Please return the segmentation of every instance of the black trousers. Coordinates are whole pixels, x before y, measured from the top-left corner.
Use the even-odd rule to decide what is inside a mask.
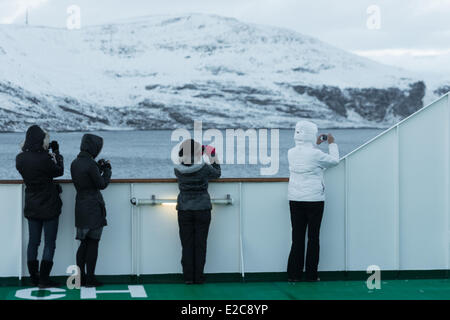
[[[193,282],[203,281],[203,272],[206,258],[207,240],[211,217],[211,210],[204,210],[202,211],[178,211],[178,217],[179,231],[182,248],[182,257],[181,262],[183,270],[184,281],[195,281]]]
[[[92,239],[87,237],[81,241],[79,247],[77,251],[76,258],[77,265],[80,269],[82,279],[87,275],[88,277],[92,277],[95,275],[95,271],[98,255],[99,239]]]
[[[324,201],[314,202],[305,202],[289,201],[290,209],[292,229],[292,244],[288,262],[288,266],[287,270],[289,279],[297,280],[301,280],[303,274],[305,251],[305,236],[307,231],[308,238],[306,258],[305,276],[307,280],[316,280],[318,267],[320,246],[319,239],[320,228],[323,215]]]
[[[44,234],[45,242],[42,259],[48,261],[53,261],[54,254],[56,246],[56,241],[58,229],[59,216],[50,220],[28,219],[29,235],[29,240],[27,250],[27,260],[30,261],[37,260],[38,253],[38,249],[40,245],[41,241],[42,230],[44,230]]]

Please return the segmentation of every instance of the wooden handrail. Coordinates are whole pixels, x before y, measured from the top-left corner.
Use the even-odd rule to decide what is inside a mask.
[[[278,177],[272,178],[223,178],[210,181],[213,182],[222,183],[239,182],[253,182],[257,183],[266,182],[288,182],[290,178]],[[118,183],[116,184],[123,183],[176,183],[178,179],[172,178],[157,178],[155,179],[111,179],[111,183]],[[23,184],[23,180],[0,180],[0,185],[11,184]],[[62,179],[58,180],[55,180],[55,182],[63,184],[68,183],[72,183],[72,180],[68,179]]]

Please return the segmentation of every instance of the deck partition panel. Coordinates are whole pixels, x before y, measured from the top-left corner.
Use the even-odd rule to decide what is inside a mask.
[[[178,273],[182,271],[180,263],[181,259],[181,248],[177,215],[175,204],[165,204],[153,206],[146,206],[135,208],[135,213],[138,227],[137,232],[139,245],[137,254],[138,258],[137,264],[138,268],[137,274],[157,274]],[[237,183],[218,183],[210,185],[210,194],[212,198],[224,198],[228,193],[236,203],[230,206],[222,205],[217,205],[213,207],[208,241],[207,260],[205,267],[205,272],[216,273],[240,273],[239,219],[239,191]],[[148,184],[134,184],[134,197],[141,198],[150,198],[153,194],[159,199],[176,199],[178,192],[178,187],[176,183],[148,183]]]
[[[278,183],[263,182],[259,183],[243,183],[242,198],[243,205],[242,209],[243,223],[243,240],[245,272],[284,272],[286,269],[291,240],[291,230],[288,201],[287,198],[287,183]]]
[[[395,182],[397,178],[394,157],[396,142],[395,131],[391,131],[373,142],[365,148],[347,158],[348,163],[347,167],[348,201],[347,209],[348,257],[348,263],[347,270],[366,270],[369,265],[377,265],[383,270],[391,270],[396,269],[396,252],[397,230],[395,221],[396,217],[395,194]]]
[[[0,184],[0,243],[2,244],[2,248],[0,251],[0,277],[21,277],[22,271],[21,265],[22,261],[20,253],[21,252],[22,238],[22,185],[18,184],[12,185],[8,184],[2,185]]]
[[[132,274],[132,221],[130,200],[131,196],[130,189],[130,184],[126,183],[112,183],[106,190],[102,191],[103,195],[106,200],[107,220],[108,225],[103,232],[99,247],[99,256],[97,266],[97,271],[99,274],[122,275],[127,275]]]
[[[320,234],[320,258],[319,271],[342,271],[346,270],[346,230],[345,201],[345,163],[341,161],[339,165],[327,171],[324,176],[325,186],[325,194],[326,200]]]
[[[180,264],[181,252],[181,247],[178,232],[177,215],[173,204],[165,205],[134,207],[134,213],[136,222],[134,231],[136,235],[136,269],[135,271],[137,275],[146,274],[157,274],[180,273],[182,269]],[[173,199],[177,193],[177,185],[173,183],[146,183],[142,184],[134,184],[133,197],[147,199],[153,195],[163,199]]]
[[[224,198],[228,193],[233,200],[233,205],[213,205],[211,223],[208,237],[207,258],[205,268],[205,272],[210,273],[241,273],[241,257],[240,234],[241,229],[240,216],[240,209],[239,183],[233,182],[231,183],[212,183],[209,188],[209,192],[212,198]],[[174,235],[178,238],[178,234]]]
[[[414,117],[409,119],[401,124],[399,128],[400,150],[399,154],[400,159],[400,255],[401,269],[411,270],[434,269],[448,269],[448,197],[449,193],[448,176],[450,161],[448,156],[449,136],[448,132],[449,120],[448,95]]]

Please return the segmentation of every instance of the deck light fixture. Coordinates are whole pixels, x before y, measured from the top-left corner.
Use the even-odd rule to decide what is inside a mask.
[[[137,206],[152,205],[152,206],[156,205],[171,204],[176,204],[178,200],[174,199],[160,199],[156,198],[156,195],[152,195],[151,198],[147,199],[139,199],[134,197],[130,199],[131,204]],[[211,203],[215,204],[232,205],[233,203],[233,199],[232,199],[230,194],[227,194],[225,198],[215,198],[211,199]]]

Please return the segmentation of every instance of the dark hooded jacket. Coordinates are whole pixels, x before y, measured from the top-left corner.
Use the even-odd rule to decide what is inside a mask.
[[[214,163],[212,165],[203,163],[189,165],[181,164],[175,167],[174,172],[177,178],[180,192],[177,199],[177,205],[176,209],[180,211],[192,211],[211,210],[212,207],[209,193],[208,192],[208,181],[211,179],[216,179],[220,177],[221,173],[220,164]]]
[[[82,139],[80,148],[80,152],[76,159],[71,163],[71,174],[73,182],[77,192],[75,208],[75,224],[77,228],[90,229],[95,229],[107,225],[105,203],[100,191],[106,188],[110,182],[111,171],[108,167],[102,170],[94,159],[99,155],[103,145],[103,139],[98,136],[90,134],[85,134]]]
[[[25,193],[24,216],[28,219],[34,219],[47,220],[55,218],[61,214],[62,202],[59,195],[61,191],[60,186],[53,181],[53,178],[64,175],[63,157],[57,151],[53,156],[45,149],[43,145],[46,134],[39,126],[33,125],[27,130],[26,139],[22,148],[22,152],[17,155],[16,160],[16,168],[23,178],[25,185]]]

